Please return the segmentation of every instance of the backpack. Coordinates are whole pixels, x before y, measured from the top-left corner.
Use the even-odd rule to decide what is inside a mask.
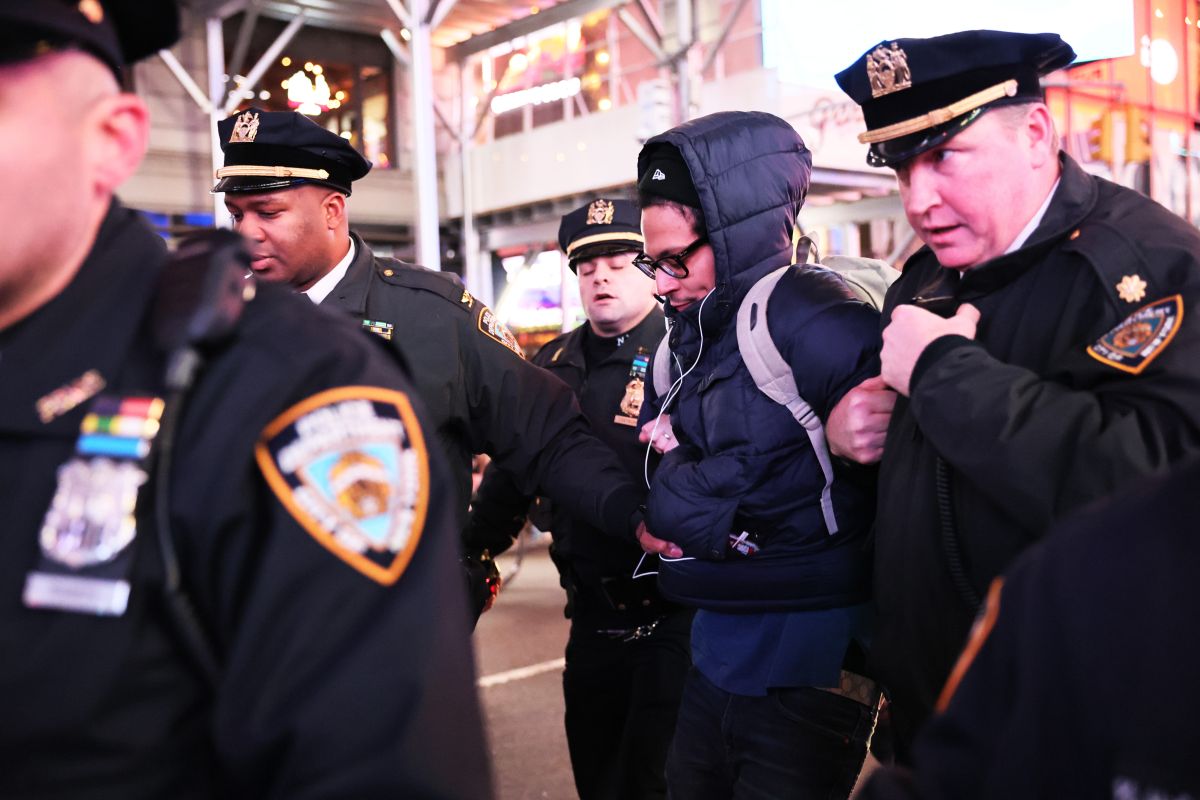
[[[831,494],[834,473],[822,421],[808,403],[800,396],[792,371],[771,338],[767,324],[767,307],[772,290],[792,267],[807,264],[806,260],[776,270],[759,279],[750,289],[738,308],[736,325],[739,352],[757,387],[774,401],[786,407],[805,429],[826,481],[821,494],[821,506],[828,533],[832,535],[838,532]],[[825,260],[808,263],[809,268],[824,269],[838,275],[857,297],[880,312],[887,289],[901,273],[881,260],[854,256],[830,255]],[[653,386],[658,397],[664,397],[671,386],[669,334],[663,337],[656,351],[653,364]],[[799,244],[806,258],[811,251],[819,259],[815,245],[809,237],[801,237]]]

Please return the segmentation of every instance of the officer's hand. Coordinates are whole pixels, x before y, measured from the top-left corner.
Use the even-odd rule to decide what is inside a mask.
[[[875,464],[881,459],[885,436],[896,398],[896,393],[888,387],[882,377],[876,376],[865,380],[845,394],[829,415],[826,425],[826,433],[829,449],[834,455],[864,464]]]
[[[502,584],[502,579],[497,566],[487,549],[477,553],[468,553],[460,559],[464,569],[471,609],[476,619],[493,606]]]
[[[644,551],[650,554],[656,554],[670,558],[679,558],[683,556],[683,552],[678,545],[658,538],[650,534],[643,521],[638,527],[636,534],[637,539]]]
[[[639,434],[639,441],[643,443],[651,443],[656,451],[662,455],[679,445],[674,436],[669,414],[664,414],[656,420],[652,420],[643,425]],[[650,442],[652,434],[654,441]]]
[[[923,350],[934,340],[946,335],[960,335],[974,340],[981,313],[972,304],[961,305],[953,317],[946,319],[913,305],[902,305],[894,308],[890,322],[883,332],[883,347],[881,352],[882,376],[886,383],[904,396],[908,397],[912,371]]]

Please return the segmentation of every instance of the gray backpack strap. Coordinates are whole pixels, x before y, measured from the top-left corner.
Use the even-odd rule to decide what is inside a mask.
[[[828,533],[832,535],[838,532],[831,494],[834,473],[822,422],[810,405],[801,397],[789,364],[785,361],[770,336],[766,314],[769,297],[778,283],[792,266],[785,266],[766,275],[753,285],[739,306],[737,317],[737,337],[740,354],[758,388],[774,401],[786,407],[806,431],[825,478],[825,484],[821,494],[821,507]]]
[[[884,298],[888,288],[900,275],[899,271],[882,260],[863,257],[856,257],[837,255],[828,255],[820,264],[841,276],[858,297],[878,311],[882,310]]]
[[[660,403],[669,391],[672,384],[670,373],[671,357],[669,343],[669,330],[662,338],[653,356],[652,371],[652,386]]]

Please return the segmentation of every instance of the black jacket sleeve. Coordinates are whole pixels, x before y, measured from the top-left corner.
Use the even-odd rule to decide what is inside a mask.
[[[480,303],[470,319],[477,330],[465,332],[463,352],[474,450],[490,454],[498,466],[508,472],[518,491],[529,497],[540,493],[550,498],[558,507],[575,518],[597,520],[597,526],[613,536],[630,537],[640,495],[611,449],[594,436],[570,388],[550,373],[522,359],[498,338],[490,335],[485,315],[492,313]]]

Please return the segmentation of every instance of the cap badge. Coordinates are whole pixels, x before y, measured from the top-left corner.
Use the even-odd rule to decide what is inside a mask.
[[[230,136],[228,144],[239,143],[246,143],[253,142],[256,136],[259,125],[259,115],[253,112],[247,111],[238,117],[236,121]]]
[[[590,204],[588,208],[587,219],[587,224],[592,225],[599,224],[608,225],[612,223],[615,211],[615,207],[612,202],[602,199],[597,199]]]
[[[100,24],[104,18],[104,10],[99,0],[80,0],[77,7],[78,11],[93,24]]]
[[[666,180],[666,176],[661,169],[656,169],[652,175],[651,180],[657,181]]]
[[[1138,302],[1144,298],[1146,293],[1147,284],[1139,275],[1124,275],[1116,287],[1119,296],[1123,301],[1131,303]]]
[[[907,54],[893,41],[888,49],[881,44],[867,56],[867,73],[872,92],[872,97],[876,98],[911,87],[912,80],[907,61]]]

